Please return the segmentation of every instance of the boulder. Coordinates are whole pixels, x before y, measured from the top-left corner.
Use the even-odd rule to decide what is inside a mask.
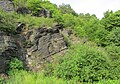
[[[73,33],[74,32],[70,29],[63,29],[59,32],[66,37],[68,37],[72,35]]]

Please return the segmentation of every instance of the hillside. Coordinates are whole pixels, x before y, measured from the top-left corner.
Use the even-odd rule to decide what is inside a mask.
[[[111,11],[106,11],[103,18],[101,20],[96,17],[96,15],[90,15],[89,13],[85,14],[78,14],[73,10],[69,4],[63,4],[58,7],[56,4],[52,4],[50,1],[34,0],[1,0],[0,3],[0,62],[0,83],[3,84],[62,84],[116,84],[120,84],[120,24],[120,10],[115,12]]]

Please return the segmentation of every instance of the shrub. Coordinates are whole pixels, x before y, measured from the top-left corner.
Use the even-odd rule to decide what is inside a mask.
[[[8,67],[9,65],[9,71],[16,70],[22,70],[23,68],[23,62],[16,58],[12,58],[10,61]]]
[[[120,16],[119,18],[120,14],[120,10],[113,13],[112,11],[107,11],[104,16],[104,18],[102,18],[101,22],[100,20],[101,25],[105,26],[104,27],[104,30],[108,32],[107,33],[105,36],[103,36],[104,39],[105,40],[100,42],[105,44],[105,46],[112,45],[120,46],[120,41],[119,43],[120,39]]]
[[[75,24],[75,16],[74,16],[71,14],[63,14],[62,19],[63,19],[63,23],[65,27],[69,27],[74,28]]]
[[[75,16],[79,15],[73,10],[69,4],[61,4],[63,5],[59,5],[59,10],[60,10],[62,14],[71,14]]]
[[[15,33],[15,27],[16,15],[15,17],[14,13],[8,13],[2,10],[0,10],[0,30],[1,30],[8,33]]]
[[[118,27],[114,29],[107,35],[106,40],[106,41],[108,44],[109,45],[113,44],[117,46],[120,46],[120,27]]]
[[[77,46],[72,46],[68,53],[65,56],[56,67],[54,71],[54,75],[60,78],[69,79],[74,79],[74,78],[79,80],[83,82],[90,82],[97,81],[103,79],[108,79],[109,77],[109,68],[110,68],[108,59],[106,58],[106,54],[104,54],[99,50],[95,48],[92,48],[86,45],[75,45]]]
[[[120,68],[120,47],[113,45],[112,45],[105,47],[105,48],[108,54],[108,58],[109,58],[111,62],[110,63],[111,66],[110,70],[112,78],[116,79],[120,79],[120,72],[119,74]]]
[[[109,31],[111,31],[116,28],[120,26],[120,10],[117,11],[113,13],[111,10],[111,12],[107,11],[106,14],[107,12],[107,17],[105,14],[104,18],[100,21],[102,21],[102,25],[104,25],[106,30]]]
[[[115,61],[120,60],[120,47],[114,45],[110,45],[106,47],[105,48],[108,54],[109,58],[111,61]]]

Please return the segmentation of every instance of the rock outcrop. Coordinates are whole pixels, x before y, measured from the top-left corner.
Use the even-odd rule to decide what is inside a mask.
[[[46,18],[52,18],[52,12],[51,11],[46,9],[42,7],[39,8],[42,10],[39,10],[35,13],[32,15],[39,17],[46,17],[44,18],[48,17]]]
[[[41,66],[45,61],[48,57],[50,57],[55,54],[64,50],[68,48],[67,47],[66,43],[62,34],[61,35],[58,28],[50,28],[52,29],[45,28],[41,28],[29,30],[25,31],[21,31],[20,28],[24,27],[22,26],[20,27],[17,28],[17,29],[19,32],[14,36],[15,35],[9,36],[5,34],[6,33],[0,31],[0,73],[5,71],[7,67],[7,61],[8,63],[10,59],[16,57],[23,61],[27,69],[34,71],[36,71],[40,70]]]
[[[34,69],[35,70],[39,70],[39,69],[41,65],[44,61],[47,58],[57,53],[66,49],[67,49],[66,43],[63,37],[59,32],[60,31],[56,28],[49,29],[45,28],[38,28],[40,29],[36,29],[29,31],[26,35],[26,42],[27,40],[28,44],[26,44],[26,51],[27,49],[26,59],[28,67],[32,70]]]
[[[0,0],[0,8],[6,11],[14,11],[14,7],[12,1],[10,0]]]
[[[6,35],[4,32],[0,31],[0,74],[1,72],[5,72],[5,71],[7,67],[7,64],[11,58],[18,57],[19,59],[19,57],[23,58],[21,57],[22,55],[20,52],[20,47],[18,43],[17,44],[17,40],[16,42],[15,39],[11,36]]]

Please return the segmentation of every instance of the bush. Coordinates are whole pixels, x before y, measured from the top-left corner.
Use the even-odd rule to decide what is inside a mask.
[[[16,13],[8,13],[2,10],[0,10],[0,30],[5,31],[3,32],[12,33],[10,34],[15,33],[15,28],[16,16],[14,14]]]
[[[23,62],[16,58],[12,58],[10,61],[8,67],[9,65],[9,71],[16,70],[22,70],[23,68]]]
[[[75,45],[77,46],[72,46],[68,53],[65,56],[56,67],[54,71],[54,75],[58,77],[58,78],[71,79],[77,79],[83,82],[89,82],[98,81],[104,79],[109,79],[109,69],[110,67],[109,62],[106,56],[106,54],[104,54],[99,50],[95,48],[92,48],[86,45]]]
[[[71,14],[63,14],[62,19],[63,19],[63,23],[65,27],[69,27],[74,28],[75,24],[75,16],[74,16]]]
[[[120,27],[118,27],[114,29],[107,35],[106,40],[106,41],[108,44],[109,45],[113,44],[117,46],[120,46]]]
[[[120,60],[120,47],[114,45],[110,45],[106,47],[105,48],[108,54],[109,58],[111,61],[115,61]]]
[[[105,35],[107,36],[103,36],[104,40],[102,43],[105,43],[105,46],[112,45],[120,46],[120,41],[119,43],[120,39],[120,10],[113,13],[112,11],[107,11],[105,14],[104,18],[103,18],[100,22],[102,26],[103,24],[105,31],[109,32]]]
[[[108,54],[108,58],[109,58],[111,62],[110,63],[111,66],[110,70],[112,78],[116,79],[120,79],[120,72],[119,74],[120,68],[120,47],[113,45],[112,45],[105,47],[105,48]]]
[[[113,13],[111,10],[111,12],[107,11],[106,14],[107,12],[107,16],[105,15],[103,19],[100,21],[102,21],[102,25],[104,25],[106,30],[109,31],[113,31],[111,30],[115,29],[120,26],[120,10],[117,11]]]

